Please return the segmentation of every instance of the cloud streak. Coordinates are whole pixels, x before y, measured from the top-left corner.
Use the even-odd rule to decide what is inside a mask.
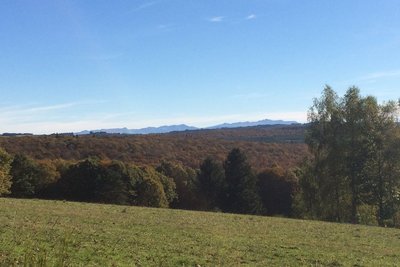
[[[201,128],[223,123],[229,123],[243,121],[255,121],[265,119],[271,119],[294,120],[300,122],[307,122],[307,112],[275,112],[240,114],[218,115],[208,116],[204,115],[194,116],[177,115],[163,118],[160,115],[155,118],[147,118],[131,112],[125,113],[102,113],[82,114],[81,116],[73,118],[49,118],[46,116],[37,116],[27,117],[26,111],[30,109],[25,109],[23,114],[16,114],[12,117],[0,115],[0,133],[7,132],[29,132],[37,134],[45,134],[67,132],[76,132],[84,130],[89,130],[126,127],[131,128],[143,128],[143,127],[179,124],[183,123]],[[53,111],[49,105],[49,109],[44,108],[39,110]],[[59,107],[61,109],[61,105],[54,105]]]
[[[36,107],[31,108],[24,110],[22,111],[31,113],[40,112],[52,111],[57,110],[69,108],[80,104],[77,102],[70,102],[72,103],[67,103],[63,104],[46,106]]]
[[[237,24],[246,21],[253,20],[257,18],[257,15],[252,13],[246,16],[238,18],[228,18],[224,16],[218,16],[210,17],[206,19],[207,21],[213,23],[217,23],[226,22],[232,24]]]
[[[151,2],[147,2],[140,5],[132,9],[131,12],[134,12],[149,8],[153,6],[157,3],[157,1],[153,1]]]
[[[251,14],[249,15],[244,19],[248,20],[252,20],[257,18],[258,17],[254,14]]]
[[[173,31],[175,29],[175,25],[173,24],[159,24],[157,27],[158,30],[165,32]]]
[[[249,92],[251,93],[239,94],[233,95],[232,98],[246,100],[263,99],[273,96],[275,95],[272,93],[267,93]]]
[[[120,52],[116,53],[111,53],[97,54],[89,57],[89,59],[97,61],[109,61],[117,59],[122,57],[124,54]]]
[[[357,80],[365,81],[379,79],[383,78],[396,77],[400,77],[400,69],[396,69],[398,70],[393,70],[377,72],[371,73],[361,77]]]
[[[58,129],[57,126],[67,121],[77,119],[72,112],[68,112],[73,108],[85,107],[87,105],[105,103],[105,101],[81,101],[79,102],[73,102],[51,105],[44,105],[40,106],[36,105],[27,105],[3,107],[0,114],[0,133],[5,132],[28,132],[41,133],[60,132],[64,127]],[[85,114],[80,114],[78,118],[82,118]],[[50,129],[51,127],[54,131],[48,131],[45,129]],[[47,125],[46,127],[42,127],[43,125]]]
[[[46,112],[60,110],[71,108],[77,106],[92,104],[99,104],[107,102],[105,101],[78,101],[76,102],[71,102],[59,104],[52,105],[36,106],[35,105],[15,106],[4,107],[1,109],[2,113],[1,115],[8,114],[6,115],[27,114],[41,113]]]
[[[79,104],[78,102],[72,102],[68,103],[54,105],[38,106],[30,106],[32,105],[24,106],[13,106],[2,108],[2,112],[0,115],[0,120],[6,118],[9,120],[19,117],[31,117],[36,114],[41,113],[47,113],[45,112],[60,110],[70,108]]]
[[[214,23],[223,22],[225,18],[226,17],[220,16],[216,16],[206,19],[210,22]]]

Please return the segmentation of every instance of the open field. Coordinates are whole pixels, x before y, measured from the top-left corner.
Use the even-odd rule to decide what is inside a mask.
[[[64,202],[60,201],[23,200],[0,198],[0,266],[7,266],[33,262],[40,266],[100,266],[196,266],[289,266],[397,266],[400,262],[400,230],[363,226],[277,218],[175,210]]]

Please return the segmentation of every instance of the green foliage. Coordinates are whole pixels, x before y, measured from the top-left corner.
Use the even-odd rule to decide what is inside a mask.
[[[314,160],[303,166],[300,182],[303,206],[308,214],[314,217],[327,220],[351,222],[355,223],[360,222],[360,213],[359,209],[363,204],[374,205],[377,209],[377,219],[382,226],[383,220],[391,218],[398,207],[396,193],[400,187],[400,159],[400,135],[396,134],[399,130],[399,126],[396,120],[399,106],[393,101],[379,105],[373,96],[361,97],[358,87],[350,87],[344,96],[340,99],[328,85],[324,90],[321,98],[314,100],[314,104],[310,109],[309,116],[310,126],[306,135],[306,140]]]
[[[8,153],[1,148],[0,149],[0,196],[5,195],[10,193],[11,181],[10,171],[12,158],[11,157]]]
[[[170,203],[176,198],[175,185],[173,181],[169,178],[156,171],[151,167],[140,168],[133,165],[127,165],[119,161],[106,162],[102,162],[94,158],[90,158],[83,161],[71,165],[63,172],[56,188],[60,194],[57,198],[64,198],[68,200],[119,204],[149,206],[158,207],[168,207]]]
[[[98,202],[110,203],[119,204],[134,204],[136,195],[136,180],[132,176],[130,171],[124,163],[118,161],[114,161],[107,164],[101,164],[99,167],[98,175],[96,179],[93,191],[93,201]]]
[[[178,197],[176,190],[176,185],[173,179],[164,175],[163,174],[156,171],[152,167],[151,172],[155,171],[157,173],[155,174],[161,183],[163,187],[163,190],[165,194],[166,200],[167,198],[168,205],[175,201]]]
[[[378,210],[377,212],[377,207],[373,205],[369,205],[365,204],[364,205],[360,205],[358,208],[358,219],[361,224],[368,225],[372,225],[377,226],[378,224],[377,215],[376,217]]]
[[[59,182],[61,189],[63,197],[69,200],[80,201],[85,201],[90,202],[96,200],[95,196],[97,181],[100,177],[101,172],[99,159],[94,158],[89,158],[76,164],[71,165],[63,174],[62,172]]]
[[[12,196],[17,197],[32,197],[36,193],[35,189],[35,185],[37,182],[38,170],[37,166],[33,161],[22,155],[19,154],[15,156],[11,165],[12,186],[11,188]]]
[[[226,197],[224,201],[224,210],[229,212],[240,213],[249,213],[256,214],[261,213],[262,207],[256,186],[257,186],[257,178],[252,171],[250,166],[244,153],[242,153],[239,148],[234,148],[228,155],[223,165],[225,171],[226,185]]]
[[[177,197],[172,200],[171,207],[176,208],[189,209],[193,209],[197,207],[197,200],[195,194],[195,184],[196,174],[194,170],[188,167],[184,167],[179,164],[165,161],[162,161],[160,165],[155,169],[160,173],[172,179],[176,186],[176,191]]]
[[[278,165],[269,168],[258,174],[258,188],[261,199],[264,209],[265,214],[270,215],[278,215],[292,216],[292,209],[293,199],[297,191],[298,186],[298,182],[296,177],[291,173],[286,171]]]
[[[137,182],[137,198],[135,204],[140,206],[159,207],[165,208],[169,206],[169,201],[163,187],[162,179],[165,178],[162,174],[160,174],[151,168],[136,168],[135,173],[136,174],[135,179]]]
[[[11,171],[13,176],[14,184],[12,191],[14,197],[35,197],[53,199],[63,199],[76,201],[145,206],[208,210],[219,210],[232,212],[261,214],[263,209],[258,193],[263,194],[263,200],[268,199],[276,202],[268,202],[269,214],[280,214],[289,215],[291,211],[292,195],[292,186],[286,173],[276,181],[268,182],[268,177],[257,184],[257,177],[252,171],[244,153],[237,149],[233,149],[224,164],[225,169],[215,160],[208,157],[202,163],[197,174],[193,169],[169,162],[162,162],[156,170],[150,166],[142,167],[126,164],[120,161],[102,161],[97,158],[90,158],[76,163],[59,161],[36,161],[23,155],[15,156]],[[230,184],[226,178],[226,172],[230,180]]]
[[[209,157],[207,157],[200,166],[200,169],[197,174],[197,178],[196,191],[200,204],[200,208],[204,210],[219,210],[222,208],[226,187],[225,179],[224,170],[221,165],[213,159]]]
[[[314,173],[314,162],[306,159],[295,171],[297,177],[299,177],[299,190],[296,195],[294,201],[294,212],[296,217],[300,218],[313,219],[320,218],[321,203],[320,198],[319,189],[316,176]]]
[[[50,183],[52,182],[54,173],[50,170],[48,165],[40,164],[32,159],[24,155],[18,154],[14,158],[11,164],[11,169],[10,173],[12,177],[11,196],[21,198],[28,198],[36,196]]]

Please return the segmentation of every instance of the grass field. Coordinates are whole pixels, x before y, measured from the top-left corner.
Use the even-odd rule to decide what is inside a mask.
[[[0,266],[18,266],[30,263],[36,266],[220,266],[400,266],[400,230],[353,225],[254,216],[161,209],[36,200],[20,200],[0,198]]]

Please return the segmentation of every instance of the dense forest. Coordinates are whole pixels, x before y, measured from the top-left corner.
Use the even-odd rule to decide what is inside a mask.
[[[21,154],[11,157],[5,150],[0,150],[2,187],[0,193],[18,198],[29,198],[62,199],[76,201],[159,207],[168,207],[184,209],[206,210],[256,214],[279,214],[290,216],[293,197],[297,187],[297,183],[293,174],[287,172],[277,165],[258,173],[253,171],[244,153],[235,147],[222,163],[210,157],[205,158],[197,170],[175,163],[163,161],[155,168],[150,166],[139,166],[119,161],[102,160],[92,157],[75,163],[63,160],[47,161],[38,161]]]
[[[118,160],[139,165],[150,165],[155,167],[163,160],[181,164],[193,168],[198,168],[203,158],[210,156],[222,161],[228,152],[234,148],[240,148],[247,156],[252,167],[260,171],[277,163],[284,168],[292,168],[299,164],[307,153],[307,148],[304,142],[304,136],[305,126],[301,125],[283,126],[276,125],[274,126],[263,126],[228,129],[202,130],[179,132],[164,134],[136,135],[102,135],[97,134],[81,136],[74,136],[58,134],[41,136],[7,136],[0,137],[0,146],[12,155],[23,154],[37,160],[55,160],[59,159],[76,161],[85,159],[89,157],[96,157],[106,160]]]
[[[391,100],[380,105],[373,96],[362,97],[357,87],[350,88],[343,97],[339,97],[330,87],[325,87],[321,98],[315,100],[308,114],[309,123],[305,125],[248,127],[234,129],[202,130],[150,135],[105,135],[71,136],[61,135],[0,137],[0,194],[18,198],[38,198],[160,207],[267,215],[275,215],[387,226],[400,226],[400,128],[398,122],[399,103]]]

